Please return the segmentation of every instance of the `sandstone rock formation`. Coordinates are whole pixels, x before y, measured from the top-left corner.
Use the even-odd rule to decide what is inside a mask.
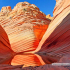
[[[70,55],[69,57],[70,54],[66,54],[66,55],[62,57],[59,61],[59,63],[70,63]]]
[[[2,63],[6,64],[5,63],[8,64],[9,60],[13,55],[14,53],[11,49],[10,43],[9,42],[8,37],[6,33],[2,27],[0,25],[0,64],[4,64]],[[7,63],[6,62],[7,60]]]
[[[48,29],[47,30],[42,38],[42,39],[39,44],[39,45],[35,51],[33,52],[39,52],[37,51],[42,52],[46,52],[50,55],[62,57],[64,55],[69,53],[70,55],[70,48],[69,50],[70,46],[70,0],[64,1],[66,0],[57,0],[56,5],[54,9],[53,14],[54,15],[53,19],[49,25]]]
[[[22,65],[18,66],[6,65],[0,65],[0,69],[3,70],[47,70],[45,69],[50,70],[70,70],[70,67],[68,66],[54,66],[50,64],[51,65],[46,64],[48,65],[39,66],[33,67],[29,66],[31,67],[24,67],[23,69]]]
[[[5,64],[1,64],[0,66],[0,70],[22,70],[22,65],[14,66]]]
[[[34,66],[40,66],[45,65],[45,63],[39,55],[35,54],[17,54],[19,55],[15,55],[11,61],[11,65],[15,66],[18,65],[23,65],[23,67]]]
[[[37,51],[38,55],[40,53],[46,53],[48,55],[52,55],[50,56],[55,57],[55,59],[51,58],[54,60],[50,60],[50,57],[49,59],[48,57],[49,61],[47,60],[48,64],[47,64],[45,62],[46,57],[43,55],[43,57],[41,58],[37,55],[34,54],[28,55],[28,57],[25,55],[19,55],[21,54],[14,56],[14,57],[11,62],[12,65],[21,65],[23,66],[19,66],[3,65],[5,66],[1,65],[0,66],[1,70],[3,69],[8,70],[6,69],[17,70],[47,70],[45,69],[50,70],[70,70],[70,66],[58,66],[51,64],[50,63],[49,65],[50,61],[53,61],[51,62],[56,61],[59,59],[58,63],[66,61],[64,62],[66,62],[70,61],[70,57],[69,59],[68,54],[70,54],[70,0],[64,1],[66,0],[56,0],[56,5],[54,9],[53,14],[54,15],[52,21],[51,20],[51,24],[49,19],[46,19],[46,15],[44,14],[40,11],[39,11],[38,7],[35,6],[35,5],[25,2],[18,3],[14,8],[12,11],[11,8],[7,14],[9,15],[6,15],[5,11],[3,9],[5,9],[4,7],[1,12],[0,13],[1,14],[2,14],[0,18],[0,23],[3,27],[5,30],[4,32],[7,38],[3,37],[4,40],[6,41],[5,39],[9,40],[8,39],[9,36],[9,38],[11,46],[11,48],[9,44],[9,46],[10,50],[9,51],[7,47],[7,49],[8,51],[6,52],[10,51],[9,55],[13,49],[13,51],[17,53],[20,52],[27,52],[36,53]],[[32,66],[38,65],[36,66],[38,67],[25,67],[28,66],[30,65],[27,65],[29,61],[26,63],[25,60],[29,60],[28,59],[29,58],[31,65]],[[40,63],[38,63],[34,62],[34,59],[37,58],[39,62]],[[50,15],[48,15],[47,18],[50,18]],[[8,38],[6,34],[5,31],[7,32],[8,36]],[[0,44],[3,44],[2,42],[6,43],[3,41],[1,40],[2,41]],[[26,59],[24,60],[22,59],[25,57]],[[0,33],[3,32],[2,29]],[[41,65],[43,66],[39,66],[39,64]],[[44,65],[43,65],[44,63],[45,64],[47,65]],[[1,34],[0,38],[2,36]],[[21,59],[21,60],[19,59],[20,57]],[[3,46],[6,47],[5,45]],[[25,63],[25,65],[23,64],[24,63]],[[48,26],[49,24],[49,28]],[[38,44],[39,42],[39,46]],[[32,58],[32,62],[31,61]],[[12,47],[12,50],[11,49]],[[7,54],[8,56],[8,53]],[[23,63],[22,62],[23,61]]]
[[[27,53],[23,54],[22,52],[22,54],[18,54],[13,57],[11,61],[10,60],[11,65],[15,66],[18,65],[23,65],[23,67],[27,67],[31,66],[35,67],[33,66],[40,66],[53,63],[58,61],[59,59],[60,58],[55,58],[48,55],[41,54],[37,54]]]
[[[53,17],[50,16],[52,15],[49,14],[45,17],[50,20],[51,19],[52,21]]]
[[[51,65],[48,64],[46,65],[34,67],[26,67],[21,69],[24,70],[69,70],[70,68],[70,67],[66,66],[56,66],[49,64]]]
[[[17,52],[34,51],[36,49],[39,43],[39,42],[47,29],[48,26],[51,20],[47,19],[46,20],[46,15],[44,13],[40,12],[39,8],[33,4],[31,4],[27,2],[21,2],[17,4],[14,8],[13,10],[12,8],[12,11],[10,6],[6,7],[3,7],[1,11],[1,13],[5,14],[6,15],[1,15],[0,18],[0,24],[2,25],[6,32],[9,38],[10,43],[11,45],[11,47],[13,51],[19,53]],[[9,11],[7,14],[4,12]]]

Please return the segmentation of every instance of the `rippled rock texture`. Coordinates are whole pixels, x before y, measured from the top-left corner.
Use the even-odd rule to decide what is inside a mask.
[[[12,56],[14,55],[14,53],[11,48],[8,38],[8,37],[4,29],[0,26],[0,64],[1,64],[5,63],[3,64],[9,63],[9,59],[13,57]]]
[[[0,17],[0,24],[2,25],[6,32],[9,38],[9,39],[11,46],[11,47],[13,51],[18,53],[19,52],[23,52],[34,51],[37,47],[42,37],[47,29],[49,24],[51,20],[48,18],[46,18],[46,15],[40,11],[38,7],[33,4],[31,4],[27,2],[21,2],[17,4],[14,8],[15,9],[11,9],[11,8],[10,6],[4,7],[2,7],[0,14],[1,14]]]
[[[41,52],[46,52],[50,55],[57,56],[61,57],[66,54],[70,54],[70,0],[64,1],[66,0],[57,0],[56,5],[54,9],[53,14],[53,16],[54,14],[53,19],[49,25],[48,29],[47,30],[42,38],[42,39],[39,44],[37,49],[36,50],[37,53],[38,51]]]
[[[3,7],[0,13],[0,23],[2,26],[2,27],[0,26],[0,56],[2,61],[0,61],[1,64],[5,64],[9,64],[9,61],[6,63],[6,61],[12,58],[12,54],[13,56],[15,51],[18,55],[15,55],[13,59],[11,61],[10,65],[0,65],[0,69],[2,70],[6,69],[5,70],[11,69],[9,70],[47,70],[57,70],[70,70],[70,66],[56,66],[52,64],[50,64],[51,62],[66,63],[66,62],[69,63],[70,59],[69,55],[70,53],[70,0],[56,0],[56,5],[53,12],[53,18],[49,15],[47,16],[39,10],[39,8],[33,4],[31,4],[27,2],[21,2],[16,5],[13,10],[12,10],[10,6],[6,7]],[[41,57],[37,55],[33,54],[27,56],[25,55],[20,55],[19,52],[23,52],[36,53],[40,54],[44,53],[44,55]],[[32,63],[31,66],[36,66],[38,67],[27,67],[30,61],[30,63]],[[49,57],[50,56],[54,58],[51,58],[44,56],[46,53]],[[12,65],[22,65],[20,66],[10,66]],[[26,62],[24,61],[29,60]],[[44,63],[47,62],[48,64]],[[43,66],[38,66],[40,65],[42,65]],[[34,60],[37,59],[37,61]],[[4,61],[5,61],[5,63],[3,63]],[[9,41],[8,39],[9,37]],[[10,44],[9,42],[10,40]],[[32,58],[32,62],[31,61]],[[6,58],[7,57],[9,58]],[[45,60],[46,59],[48,60]],[[52,59],[54,60],[51,60]]]

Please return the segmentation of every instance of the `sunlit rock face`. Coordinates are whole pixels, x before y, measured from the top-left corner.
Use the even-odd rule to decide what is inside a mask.
[[[13,55],[13,50],[12,52],[10,44],[8,38],[8,37],[6,33],[2,27],[0,25],[0,64],[5,63],[3,64],[7,63],[6,64],[9,62],[6,63],[6,61],[9,61],[9,60]]]
[[[47,17],[46,18],[50,20],[51,19],[52,21],[53,17],[50,16],[52,15],[49,14],[45,16]]]
[[[1,12],[8,14],[6,13],[12,11],[12,10],[10,6],[6,6],[8,7],[2,7]]]
[[[59,0],[56,2],[56,6],[54,6],[58,8],[54,9],[54,13],[52,14],[54,14],[54,18],[53,19],[49,25],[48,29],[47,30],[42,38],[42,39],[39,44],[39,45],[35,51],[35,52],[39,52],[37,51],[42,52],[46,52],[50,54],[50,55],[59,56],[59,57],[66,54],[70,53],[70,48],[69,50],[70,46],[70,0],[64,1],[66,0]],[[58,14],[59,9],[60,11]],[[61,9],[62,8],[64,9]]]
[[[37,47],[42,37],[47,29],[49,24],[51,20],[47,19],[45,14],[40,11],[38,7],[33,4],[31,4],[27,2],[22,2],[18,3],[14,8],[14,9],[11,10],[11,7],[3,7],[0,14],[3,13],[1,14],[5,14],[5,15],[1,15],[0,18],[0,24],[2,25],[5,30],[7,34],[8,35],[12,50],[17,53],[19,52],[23,52],[34,51]],[[9,13],[8,11],[7,16],[5,13],[5,9],[6,11],[9,10]]]
[[[59,15],[60,13],[64,11],[65,12],[61,14],[64,14],[69,11],[70,7],[70,0],[65,1],[67,0],[56,0],[56,5],[54,9],[53,14],[55,16]]]
[[[3,13],[0,12],[0,14],[3,14],[1,15],[0,16],[0,22],[2,23],[0,23],[3,27],[6,30],[4,31],[0,25],[0,43],[1,47],[0,52],[1,57],[0,59],[3,61],[0,61],[1,64],[6,64],[4,63],[8,64],[10,62],[3,62],[8,60],[10,59],[5,57],[8,57],[12,55],[10,55],[13,49],[14,53],[15,52],[18,54],[16,55],[14,56],[13,59],[10,60],[11,61],[11,65],[0,65],[0,69],[3,70],[8,70],[6,69],[15,70],[47,70],[45,69],[52,70],[70,70],[70,66],[65,67],[57,66],[50,64],[52,62],[57,61],[59,58],[62,57],[59,61],[59,63],[63,62],[65,63],[70,61],[70,57],[67,56],[70,56],[66,54],[70,54],[70,4],[69,6],[70,2],[69,0],[66,1],[64,0],[55,0],[57,1],[56,4],[53,14],[54,14],[54,16],[51,22],[51,23],[49,22],[51,21],[47,19],[44,19],[47,17],[41,12],[40,12],[38,13],[39,9],[34,5],[26,2],[22,3],[22,2],[17,4],[12,11],[9,12],[7,16],[4,11]],[[17,52],[24,52],[26,51],[30,52],[28,51],[38,52],[38,54],[41,53],[41,54],[47,52],[46,54],[49,56],[50,55],[55,56],[55,59],[47,57],[43,55],[42,56],[44,57],[41,57],[35,54],[31,54],[30,56],[30,53],[27,57],[27,55],[22,55],[19,53],[19,54]],[[29,9],[29,15],[24,8],[25,13],[24,11],[23,13],[23,10],[21,10],[24,6],[27,7],[29,6],[28,11]],[[36,9],[34,13],[33,13],[34,6]],[[8,36],[7,38],[7,36],[5,32],[6,31],[7,32]],[[32,67],[28,67],[26,67],[30,65],[30,63]],[[11,47],[10,46],[9,42],[10,39]],[[57,57],[58,59],[56,60],[56,56]],[[21,65],[19,66],[15,66],[16,65]],[[36,66],[37,64],[37,67],[33,67],[34,66]],[[39,65],[43,65],[44,66],[39,66]],[[49,27],[48,26],[48,25],[50,23],[50,24]],[[21,11],[19,11],[20,8]],[[9,40],[8,40],[8,39],[9,36],[9,39]],[[5,49],[4,51],[2,50]],[[13,65],[14,65],[14,66],[10,66]],[[33,6],[32,8],[31,6],[32,6]],[[30,13],[31,11],[31,15]],[[42,17],[41,15],[42,13]],[[50,16],[49,14],[48,16]],[[45,30],[47,29],[47,31]],[[39,46],[38,44],[39,42]],[[11,49],[12,47],[12,49],[11,51]],[[39,14],[40,13],[40,16]],[[47,28],[48,27],[48,30]],[[51,60],[52,59],[54,60]],[[48,63],[45,63],[46,62]],[[47,65],[44,65],[45,64]],[[51,65],[48,65],[49,64]]]
[[[20,53],[22,54],[18,54],[13,57],[11,61],[10,60],[11,65],[15,66],[18,65],[23,65],[23,67],[27,67],[31,66],[35,67],[33,66],[41,66],[46,64],[50,64],[54,62],[56,62],[60,59],[59,58],[55,58],[47,55],[41,54],[39,56],[39,54],[25,53],[26,54]]]
[[[39,55],[35,54],[17,54],[19,55],[15,55],[11,61],[11,65],[15,66],[18,65],[23,65],[23,67],[34,66],[38,66],[45,65],[45,63]],[[48,62],[48,61],[47,60],[47,62]]]

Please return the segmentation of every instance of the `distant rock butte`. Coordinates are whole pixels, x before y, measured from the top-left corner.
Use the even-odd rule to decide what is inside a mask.
[[[49,13],[46,17],[47,19],[52,20],[53,18],[53,16],[52,18],[50,14]]]
[[[45,14],[40,11],[38,7],[33,4],[31,4],[27,2],[21,2],[17,4],[14,8],[15,9],[11,9],[11,8],[10,6],[4,7],[1,9],[0,16],[0,23],[5,30],[8,36],[11,46],[12,50],[17,53],[19,52],[23,52],[34,51],[37,47],[39,43],[42,38],[42,37],[47,29],[49,24],[51,20],[47,19]]]

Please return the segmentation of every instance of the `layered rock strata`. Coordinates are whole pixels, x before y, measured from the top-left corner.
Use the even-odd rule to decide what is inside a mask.
[[[18,66],[5,65],[0,65],[0,69],[3,70],[47,70],[45,69],[52,70],[57,70],[55,69],[60,70],[70,70],[70,67],[68,66],[59,66],[53,65],[49,64],[51,65],[48,64],[46,65],[33,67],[29,66],[31,67],[24,67],[23,69],[22,65]]]
[[[40,29],[39,31],[40,27],[43,28],[43,26],[39,26],[39,28],[36,23],[33,27],[34,36],[33,34],[32,37],[36,36],[34,37],[38,40],[34,41],[34,38],[33,41],[38,43],[40,40],[40,42],[37,48],[35,48],[37,49],[33,51],[33,53],[38,52],[43,52],[41,53],[46,52],[47,52],[47,54],[54,56],[62,57],[59,62],[65,62],[63,61],[68,62],[70,61],[66,61],[70,59],[69,58],[67,55],[68,54],[70,54],[70,0],[64,1],[66,0],[55,0],[57,1],[56,4],[56,5],[53,12],[54,17],[53,17],[52,21],[49,26],[47,30],[44,35],[43,37],[43,33],[41,37],[40,36],[39,34],[41,32],[42,33]],[[58,69],[65,70],[70,70],[70,66],[66,66],[66,65],[62,67],[60,66],[53,66],[53,63],[51,66],[51,64],[49,65],[45,65],[38,67],[39,66],[35,67],[30,67],[22,68],[22,66],[15,67],[15,66],[6,65],[2,66],[4,65],[0,65],[0,68],[3,69],[10,69],[15,70],[15,69],[20,70],[24,70],[28,69],[26,70],[32,70],[30,69],[35,70],[47,70],[45,69],[51,70],[56,69],[60,70]],[[9,25],[7,24],[8,25],[4,26],[7,22],[8,24],[8,21],[5,23],[4,24],[5,19],[3,19],[7,16],[5,14],[5,17],[1,17],[1,23],[3,24],[1,24],[7,33],[9,37],[11,45],[13,48],[12,44],[13,45],[12,41],[13,42],[15,38],[14,36],[13,39],[10,38],[14,35],[15,36],[18,34],[19,31],[19,34],[20,32],[19,30],[18,32],[17,33],[16,32],[17,30],[15,32],[13,32],[17,34],[14,34],[10,33],[12,34],[12,36],[10,36],[9,31],[10,30],[11,33],[13,31],[11,30],[15,31],[14,30],[12,26],[16,24],[11,23],[13,24],[9,27],[11,28],[6,27]],[[17,50],[19,51],[17,51],[13,49],[15,52],[24,52],[19,49]],[[21,6],[17,6],[20,5],[20,3],[14,8],[17,9],[17,7],[21,8],[19,7]],[[15,15],[14,11],[14,9],[12,13],[13,13],[11,16],[13,17],[13,14]],[[25,4],[29,5],[31,4],[27,3]],[[15,58],[19,56],[15,56],[14,58]],[[13,18],[12,18],[11,18],[10,16],[11,21]],[[19,36],[22,36],[20,35],[16,37],[19,37],[20,38]],[[14,60],[13,58],[12,62],[15,63],[13,62]],[[31,41],[31,39],[29,36],[28,39],[29,37]],[[39,33],[37,33],[38,30]],[[21,43],[17,42],[18,43],[20,44]],[[66,60],[65,60],[63,59],[68,59]],[[7,19],[9,18],[8,16]],[[37,27],[37,31],[36,29]],[[18,41],[18,39],[16,40]],[[17,26],[16,28],[17,29]],[[6,29],[7,28],[7,31]],[[26,34],[25,35],[26,37]]]
[[[8,64],[9,59],[14,55],[14,53],[11,48],[8,37],[6,33],[2,27],[0,25],[0,64],[5,63],[3,64]]]
[[[19,52],[23,52],[27,51],[26,52],[30,51],[34,51],[37,47],[39,43],[39,42],[47,29],[48,26],[51,20],[47,19],[45,14],[40,11],[38,7],[33,4],[31,4],[27,2],[21,2],[17,4],[14,8],[13,10],[12,8],[12,11],[10,6],[6,7],[3,7],[0,13],[1,14],[0,17],[0,24],[2,25],[6,32],[9,38],[9,39],[11,46],[11,47],[13,51],[18,53]]]
[[[45,16],[47,17],[46,18],[50,20],[53,20],[53,16],[52,18],[50,14],[49,14]]]
[[[45,63],[39,55],[35,54],[17,54],[19,55],[15,55],[11,61],[11,65],[15,66],[18,65],[23,65],[23,67],[34,66],[40,66],[45,65]],[[48,60],[47,62],[49,62]]]
[[[66,54],[70,54],[70,48],[69,50],[70,46],[70,0],[64,1],[66,0],[57,0],[56,5],[54,9],[53,14],[54,15],[53,19],[49,25],[48,29],[47,30],[42,38],[42,40],[40,42],[38,47],[35,52],[39,52],[37,51],[42,52],[46,52],[51,55],[55,56],[59,56],[60,57]]]
[[[14,66],[19,65],[23,65],[23,67],[27,67],[31,66],[35,67],[33,66],[40,66],[53,63],[58,61],[59,59],[60,58],[55,58],[48,55],[40,54],[41,55],[37,54],[27,53],[23,54],[22,52],[22,54],[18,54],[13,57],[10,63],[12,63],[10,64]]]

